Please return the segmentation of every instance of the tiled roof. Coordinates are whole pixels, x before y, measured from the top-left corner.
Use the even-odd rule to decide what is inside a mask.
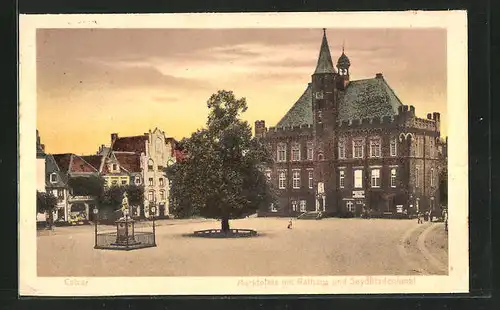
[[[326,33],[324,33],[320,50],[317,63],[317,66],[314,73],[316,74],[329,73],[334,73],[336,72],[333,66],[333,64],[328,43],[326,36]]]
[[[73,154],[72,156],[73,158],[71,162],[70,171],[72,173],[93,173],[98,172],[98,167],[97,169],[87,162],[81,157]]]
[[[145,153],[146,152],[145,141],[148,141],[148,136],[146,135],[142,135],[140,136],[136,136],[117,138],[112,145],[112,150],[114,151],[118,151],[135,152],[139,154],[143,152]]]
[[[68,153],[64,154],[54,154],[52,155],[56,164],[61,172],[66,173],[68,172],[71,161],[72,154]]]
[[[103,156],[101,155],[91,155],[87,156],[82,156],[80,157],[98,171],[100,171],[101,164],[103,160]]]
[[[140,159],[140,155],[136,154],[126,153],[114,152],[115,157],[121,166],[129,172],[141,172]]]
[[[339,98],[339,109],[338,120],[348,120],[368,118],[388,116],[392,116],[398,114],[398,108],[402,103],[391,88],[387,83],[383,77],[368,79],[351,81],[344,92]],[[311,84],[309,84],[306,90],[299,99],[278,123],[277,127],[304,125],[313,124],[312,101],[312,95]]]
[[[382,76],[376,78],[353,81],[349,83],[342,97],[340,96],[338,120],[347,120],[368,118],[388,116],[392,116],[398,114],[398,108],[402,103]]]
[[[293,126],[304,124],[313,124],[312,103],[312,86],[310,82],[307,88],[298,100],[278,123],[276,126],[278,127]]]

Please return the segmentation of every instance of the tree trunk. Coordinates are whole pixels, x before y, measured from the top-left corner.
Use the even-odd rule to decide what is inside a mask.
[[[222,232],[226,233],[228,232],[230,228],[229,223],[229,218],[225,217],[224,216],[221,220],[221,228]]]

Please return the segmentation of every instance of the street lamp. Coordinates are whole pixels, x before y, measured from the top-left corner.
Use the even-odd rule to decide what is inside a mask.
[[[97,225],[98,213],[99,211],[97,207],[94,207],[93,212],[94,216],[95,236],[95,244],[94,248],[97,248],[97,241],[98,243],[97,236]]]
[[[156,245],[155,238],[155,220],[156,206],[153,205],[150,209],[152,213],[153,229],[153,244]]]

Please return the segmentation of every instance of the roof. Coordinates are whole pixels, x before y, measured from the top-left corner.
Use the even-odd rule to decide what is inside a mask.
[[[120,151],[135,152],[139,154],[143,152],[146,153],[146,147],[144,142],[149,140],[147,135],[140,135],[142,136],[137,136],[125,137],[117,138],[111,146],[113,151]]]
[[[336,72],[334,68],[327,39],[325,29],[324,32],[319,54],[318,59],[317,66],[315,71],[314,74],[330,73],[334,73]]]
[[[293,126],[305,124],[313,124],[312,99],[312,85],[313,84],[309,83],[307,88],[298,100],[278,123],[276,126],[281,127]]]
[[[91,155],[87,156],[82,156],[80,157],[98,171],[100,171],[101,165],[103,160],[103,156],[101,155]]]
[[[72,156],[72,160],[70,166],[70,173],[93,173],[98,172],[99,167],[97,168],[96,168],[83,159],[83,156],[81,157],[77,155],[73,154]]]
[[[344,92],[339,96],[339,109],[338,120],[348,120],[368,118],[388,116],[392,116],[398,114],[398,107],[402,105],[400,100],[392,89],[387,83],[383,77],[351,81]],[[313,124],[312,102],[312,88],[311,83],[297,101],[280,121],[275,125],[278,127],[283,127],[305,125],[309,125]]]
[[[61,172],[66,173],[68,172],[70,166],[72,154],[68,153],[64,153],[66,154],[53,154],[52,157],[53,157],[56,164]]]
[[[137,154],[125,153],[115,152],[113,153],[120,166],[129,172],[141,172],[140,157],[141,156]]]
[[[337,62],[337,67],[342,68],[346,68],[350,67],[350,61],[348,57],[346,56],[344,52],[343,51]]]
[[[398,114],[398,107],[403,105],[392,89],[382,77],[376,77],[376,78],[352,81],[348,85],[344,93],[340,98],[338,120],[347,120],[391,116]]]

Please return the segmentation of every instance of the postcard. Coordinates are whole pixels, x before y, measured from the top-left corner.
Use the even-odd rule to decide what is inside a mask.
[[[399,12],[245,13],[65,15],[20,15],[19,189],[19,282],[21,296],[224,295],[255,294],[335,294],[448,293],[469,292],[468,209],[467,90],[467,16],[465,11],[411,11]]]

